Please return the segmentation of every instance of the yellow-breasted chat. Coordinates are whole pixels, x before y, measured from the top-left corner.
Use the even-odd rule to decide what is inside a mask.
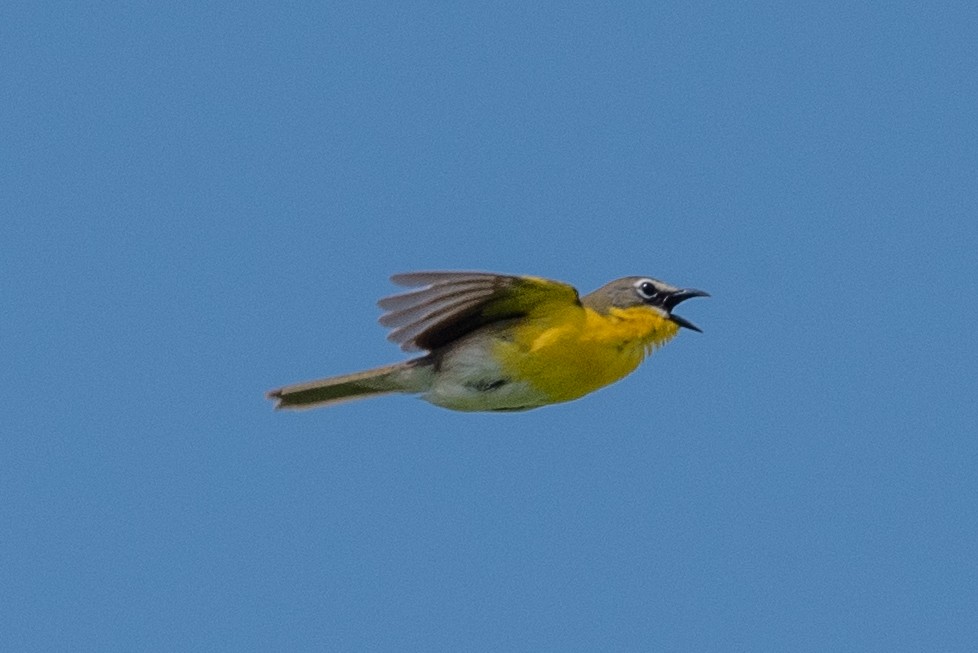
[[[432,404],[460,411],[516,411],[573,400],[616,381],[632,372],[653,350],[675,336],[681,326],[699,332],[699,328],[671,311],[688,298],[710,296],[701,290],[679,288],[649,277],[625,277],[611,282],[582,297],[572,285],[539,277],[473,272],[438,272],[401,273],[390,278],[396,284],[417,289],[379,300],[379,306],[386,311],[379,323],[393,329],[388,337],[406,351],[427,351],[420,357],[379,368],[282,387],[266,394],[279,408],[302,409],[392,393],[418,393]]]

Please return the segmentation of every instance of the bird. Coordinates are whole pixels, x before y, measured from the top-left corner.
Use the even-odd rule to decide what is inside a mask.
[[[267,393],[277,409],[304,409],[394,393],[417,394],[433,405],[458,411],[519,411],[574,400],[615,382],[634,371],[645,358],[676,335],[681,328],[702,332],[696,325],[672,311],[680,303],[695,297],[710,297],[705,291],[673,286],[655,278],[636,276],[619,278],[582,297],[572,285],[542,277],[465,271],[426,271],[392,275],[391,282],[412,290],[380,299],[378,304],[385,312],[378,321],[392,330],[387,338],[409,352],[426,352],[419,357],[372,369],[278,388]]]

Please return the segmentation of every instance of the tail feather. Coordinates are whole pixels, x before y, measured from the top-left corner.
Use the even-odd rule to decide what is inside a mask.
[[[418,364],[421,358],[364,371],[286,386],[266,393],[267,398],[276,401],[275,409],[305,409],[323,406],[399,392],[410,393],[424,391],[424,372]]]

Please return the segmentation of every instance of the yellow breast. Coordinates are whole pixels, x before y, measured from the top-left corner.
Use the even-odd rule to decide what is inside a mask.
[[[607,314],[577,307],[520,323],[514,326],[508,337],[497,341],[494,347],[494,355],[504,370],[515,378],[526,381],[556,402],[575,399],[616,381],[633,371],[652,350],[672,338],[678,330],[677,325],[652,308],[640,306],[624,309],[611,309]]]

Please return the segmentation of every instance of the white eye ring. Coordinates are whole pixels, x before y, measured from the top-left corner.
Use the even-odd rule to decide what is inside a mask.
[[[634,284],[636,292],[640,297],[646,300],[651,299],[659,292],[659,289],[653,280],[649,279],[641,279]]]

